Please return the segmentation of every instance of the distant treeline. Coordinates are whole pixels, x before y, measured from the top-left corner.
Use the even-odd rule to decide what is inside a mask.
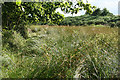
[[[106,25],[112,27],[120,27],[120,16],[116,16],[111,13],[105,8],[102,10],[101,11],[99,7],[98,9],[97,9],[91,14],[85,13],[85,15],[78,16],[74,17],[65,17],[65,19],[58,24],[48,23],[44,23],[40,22],[39,25],[47,25],[45,24],[52,25],[58,25],[73,26],[80,26],[95,25]]]
[[[107,25],[112,27],[119,26],[120,25],[119,20],[120,22],[120,17],[116,16],[97,16],[85,15],[81,15],[83,16],[71,17],[66,17],[64,21],[63,19],[62,23],[61,21],[59,25],[64,25],[75,26],[73,25],[77,26],[81,26],[92,25]]]

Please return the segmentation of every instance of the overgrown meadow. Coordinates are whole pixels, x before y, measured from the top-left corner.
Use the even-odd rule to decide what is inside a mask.
[[[89,78],[93,79],[100,78],[116,78],[118,73],[118,28],[102,27],[94,27],[90,26],[84,27],[79,27],[71,26],[73,27],[63,26],[38,26],[32,25],[26,27],[28,28],[27,33],[29,38],[25,39],[20,34],[15,31],[4,31],[2,39],[3,47],[2,46],[3,53],[0,57],[2,61],[2,65],[1,67],[2,69],[0,77],[3,78]]]

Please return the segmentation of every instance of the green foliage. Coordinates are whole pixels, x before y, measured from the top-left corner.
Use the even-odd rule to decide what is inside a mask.
[[[112,27],[115,27],[116,26],[115,22],[110,22],[110,24],[108,24]]]
[[[102,11],[101,16],[113,16],[113,14],[109,12],[105,7]]]
[[[16,0],[16,5],[19,5],[17,6],[21,5],[21,0]]]
[[[13,31],[5,30],[2,35],[4,35],[2,37],[3,41],[2,39],[3,47],[6,47],[6,49],[9,49],[13,51],[16,51],[23,48],[25,43],[25,39],[20,35],[22,34],[15,32],[17,31]]]
[[[91,13],[94,7],[93,8],[90,4],[86,3],[88,4],[83,3],[83,1],[78,1],[74,7],[72,7],[72,2],[68,1],[69,2],[38,2],[40,3],[34,2],[36,3],[30,2],[21,2],[21,0],[17,0],[16,3],[12,2],[7,2],[3,3],[2,10],[3,20],[2,18],[3,29],[11,30],[14,29],[14,30],[18,29],[22,35],[23,36],[26,38],[27,37],[23,35],[26,35],[26,32],[24,30],[25,25],[35,23],[39,23],[37,22],[42,21],[44,25],[46,23],[60,24],[58,23],[64,19],[64,15],[63,15],[58,12],[57,13],[55,12],[57,8],[61,8],[61,10],[67,13],[72,13],[70,14],[76,13],[82,9],[84,8],[84,10],[89,11],[87,12]],[[75,7],[78,6],[78,8]],[[20,30],[23,29],[22,31]],[[23,26],[20,26],[21,25]]]
[[[119,28],[120,26],[120,21],[117,21],[116,24]]]
[[[103,10],[100,10],[100,8],[98,8],[94,11],[93,12],[91,15],[94,16],[113,16],[112,12],[111,14],[105,7]]]
[[[28,39],[24,39],[20,34],[14,31],[3,33],[7,35],[3,37],[3,45],[4,43],[3,50],[4,55],[0,56],[3,62],[2,64],[3,64],[1,68],[2,70],[2,77],[7,78],[90,78],[94,79],[101,78],[115,78],[117,77],[118,69],[118,42],[117,44],[118,39],[117,28],[103,28],[83,27],[79,27],[53,26],[30,26],[29,28],[34,30],[36,27],[39,31],[28,33],[31,35]],[[10,42],[17,46],[12,46],[8,45],[9,43]],[[8,38],[7,33],[8,33],[13,36]],[[36,36],[32,35],[36,33]]]
[[[102,12],[101,12],[100,8],[96,9],[92,14],[94,16],[100,16]]]
[[[84,15],[80,15],[82,16],[70,17],[66,17],[64,21],[63,19],[62,23],[61,21],[59,25],[64,25],[75,26],[79,26],[90,25],[94,25],[92,24],[97,25],[110,26],[110,27],[115,26],[113,27],[117,27],[120,25],[117,25],[120,18],[118,17],[120,16],[98,16]]]

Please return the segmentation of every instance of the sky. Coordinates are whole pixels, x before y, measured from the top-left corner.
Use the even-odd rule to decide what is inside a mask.
[[[96,6],[96,7],[101,9],[106,8],[112,13],[115,15],[118,15],[118,3],[120,0],[88,0],[88,1],[92,6]],[[64,14],[65,17],[70,16],[72,16],[71,14],[65,14],[59,9],[57,9],[56,12],[61,12],[59,13]],[[83,15],[84,13],[84,11],[80,11],[80,12],[77,13],[79,14],[73,14],[73,16],[77,16]],[[82,0],[85,1],[87,0]],[[120,6],[119,5],[119,7],[120,7]]]

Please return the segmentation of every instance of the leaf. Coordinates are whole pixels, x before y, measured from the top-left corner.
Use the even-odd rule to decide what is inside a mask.
[[[20,6],[21,4],[21,0],[16,0],[16,5]]]

